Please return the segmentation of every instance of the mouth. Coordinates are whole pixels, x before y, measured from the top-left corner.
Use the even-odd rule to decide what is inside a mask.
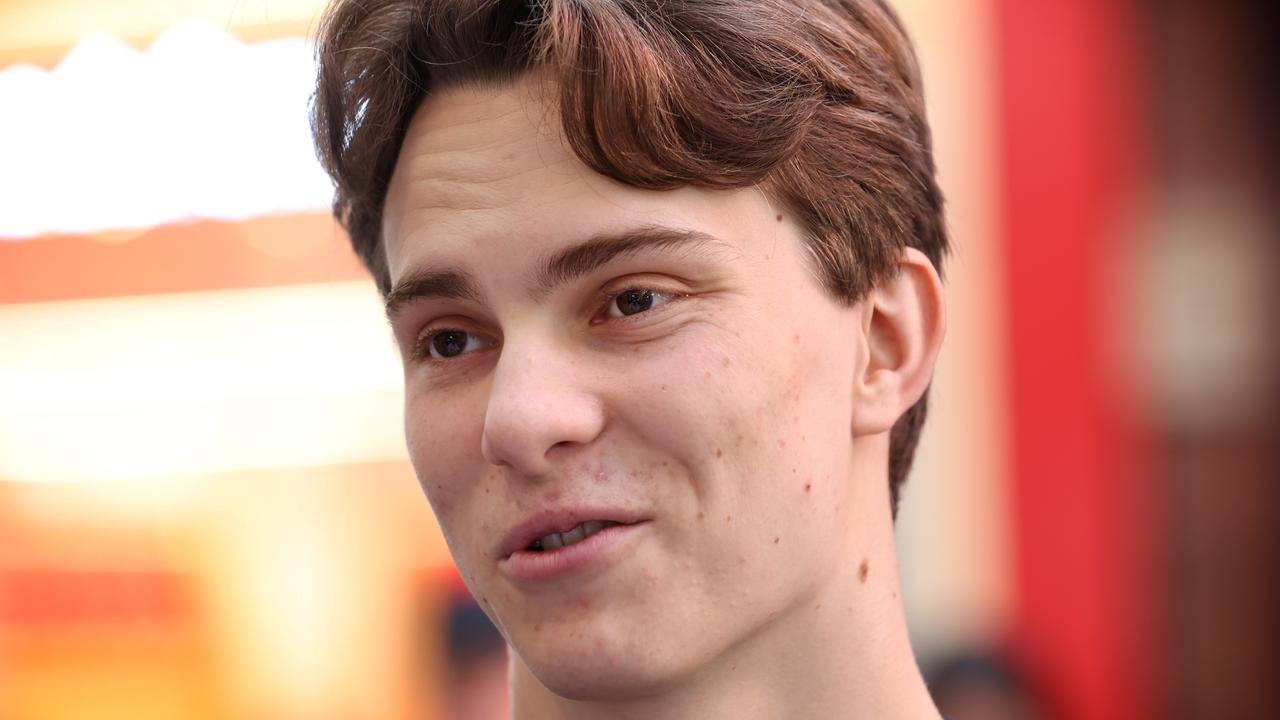
[[[541,512],[512,528],[503,539],[497,554],[499,559],[506,559],[517,553],[551,554],[573,547],[606,530],[644,522],[646,518],[627,511],[603,509],[560,509]]]
[[[573,579],[574,588],[580,589],[582,581],[591,573],[602,572],[617,565],[633,554],[650,523],[646,518],[597,511],[581,513],[547,513],[521,525],[509,535],[509,541],[499,556],[498,567],[506,577],[527,590],[539,587],[562,587],[558,582]]]
[[[573,545],[580,542],[604,529],[622,524],[614,521],[604,520],[590,520],[577,525],[565,532],[551,532],[531,542],[524,550],[531,552],[548,552]]]

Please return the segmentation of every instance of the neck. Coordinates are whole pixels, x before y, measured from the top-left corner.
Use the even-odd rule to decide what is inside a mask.
[[[575,701],[556,695],[540,684],[513,652],[511,664],[512,702],[514,720],[553,720],[647,718],[733,717],[748,720],[799,717],[887,717],[937,720],[939,716],[916,665],[909,642],[896,569],[892,522],[884,512],[883,519],[859,518],[879,527],[862,535],[862,546],[848,548],[847,572],[843,568],[755,636],[732,647],[695,676],[675,682],[656,694],[610,701]]]

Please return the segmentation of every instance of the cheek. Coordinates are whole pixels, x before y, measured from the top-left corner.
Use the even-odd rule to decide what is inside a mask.
[[[466,490],[477,486],[472,475],[479,469],[481,421],[464,398],[447,399],[425,393],[407,394],[404,413],[406,445],[415,474],[442,526],[448,528],[450,520],[466,502]]]
[[[716,393],[720,399],[718,427],[723,429],[723,487],[749,526],[743,530],[782,544],[790,534],[796,541],[827,532],[829,524],[822,520],[844,501],[852,454],[850,430],[852,378],[847,368],[851,353],[844,343],[835,342],[819,328],[792,326],[757,338],[757,343],[773,348],[774,352],[733,357]]]

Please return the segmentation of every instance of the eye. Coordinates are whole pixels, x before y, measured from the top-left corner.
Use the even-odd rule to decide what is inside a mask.
[[[648,311],[665,303],[672,299],[672,294],[643,288],[632,288],[619,293],[612,298],[608,308],[608,316],[614,318],[636,315]]]
[[[492,339],[458,329],[441,329],[429,333],[423,336],[415,353],[418,357],[438,361],[451,359],[462,355],[491,347],[495,344]]]

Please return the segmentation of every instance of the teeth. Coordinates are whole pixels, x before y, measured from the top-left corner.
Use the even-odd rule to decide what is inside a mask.
[[[584,530],[581,524],[566,532],[561,534],[562,539],[565,546],[571,545],[581,541],[585,538]]]
[[[530,550],[543,551],[553,550],[575,544],[606,528],[620,524],[612,521],[596,521],[592,520],[581,524],[563,533],[550,533],[531,544]]]

